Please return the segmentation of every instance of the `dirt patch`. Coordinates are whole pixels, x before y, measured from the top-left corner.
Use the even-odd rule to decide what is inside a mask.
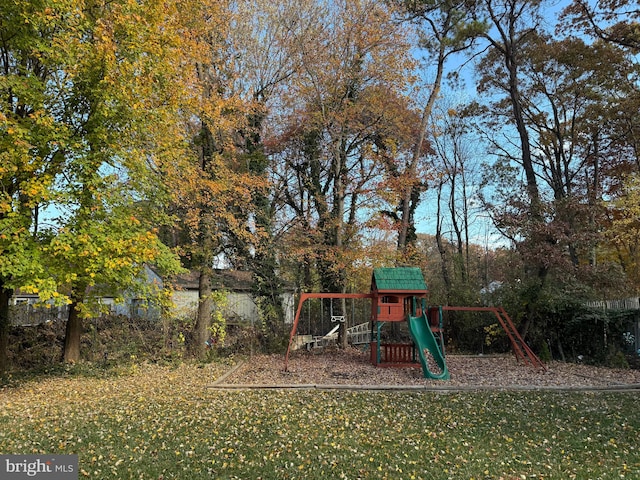
[[[548,363],[546,372],[518,362],[514,356],[465,356],[449,355],[446,360],[451,377],[449,381],[424,379],[421,368],[378,368],[370,364],[368,354],[355,349],[341,350],[326,349],[309,352],[295,352],[289,359],[288,370],[284,372],[285,360],[283,355],[258,355],[247,359],[245,363],[225,379],[224,383],[228,385],[346,385],[373,386],[392,385],[396,386],[471,387],[494,387],[498,388],[521,387],[565,387],[607,387],[640,385],[640,370],[623,370],[557,362]]]

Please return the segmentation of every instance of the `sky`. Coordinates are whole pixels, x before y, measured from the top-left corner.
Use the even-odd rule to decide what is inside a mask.
[[[470,217],[470,242],[486,247],[493,248],[509,246],[510,242],[501,235],[495,228],[488,215],[479,208],[479,202],[475,201],[476,207]],[[462,83],[453,89],[444,87],[442,96],[455,96],[460,98],[460,102],[470,101],[477,98],[476,85],[476,79],[473,62],[469,60],[465,53],[455,58],[447,66],[448,70],[458,70]],[[435,190],[429,190],[423,194],[422,201],[416,212],[416,227],[418,232],[433,235],[436,231],[437,210],[436,195]],[[548,0],[544,15],[548,30],[554,31],[559,13],[569,4],[571,0]],[[478,158],[473,159],[476,164],[492,161],[491,157],[483,153],[481,148],[475,148]],[[470,141],[475,142],[480,140],[470,138]],[[427,69],[427,80],[430,73]],[[442,206],[446,207],[446,203]]]

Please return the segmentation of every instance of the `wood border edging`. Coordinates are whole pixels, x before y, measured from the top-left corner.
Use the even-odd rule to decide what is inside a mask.
[[[222,384],[222,380],[230,375],[237,367],[206,388],[216,390],[236,391],[251,390],[305,390],[336,391],[340,390],[347,391],[390,392],[421,392],[444,393],[477,392],[489,392],[493,391],[508,392],[528,391],[539,392],[636,392],[640,390],[640,384],[628,384],[601,386],[578,386],[574,387],[550,386],[485,386],[481,385],[473,386],[434,386],[412,385],[359,385],[337,384],[277,384],[273,385],[267,384]]]
[[[246,364],[246,360],[241,360],[234,366],[220,377],[214,381],[212,385],[207,388],[215,388],[229,377],[235,373],[242,367]]]

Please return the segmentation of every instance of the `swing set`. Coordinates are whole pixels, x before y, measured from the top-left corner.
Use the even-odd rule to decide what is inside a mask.
[[[343,300],[352,299],[351,312],[351,319],[356,317],[354,301],[358,299],[367,299],[371,298],[369,294],[325,293],[302,293],[299,300],[298,308],[294,322],[297,332],[297,327],[299,320],[303,320],[304,312],[303,305],[307,304],[307,331],[313,331],[310,325],[311,309],[311,302],[306,302],[313,299],[330,300],[329,311],[331,325],[334,325],[328,333],[321,335],[307,335],[295,342],[295,334],[290,340],[290,346],[295,345],[299,347],[303,345],[308,349],[315,347],[325,346],[335,341],[338,335],[338,331],[342,325],[346,325],[347,317],[346,312],[341,309],[342,314],[337,314],[334,310],[334,300]],[[362,344],[363,333],[369,338],[369,321],[346,329],[347,336],[351,338],[351,344]],[[325,323],[324,302],[320,302],[320,310],[321,328]],[[368,339],[366,343],[370,343]]]
[[[513,351],[517,359],[536,368],[545,369],[544,365],[524,341],[507,313],[502,307],[477,307],[427,306],[427,287],[420,269],[416,267],[399,267],[397,268],[378,268],[373,270],[370,293],[301,293],[296,314],[291,332],[285,359],[285,372],[288,367],[288,362],[305,302],[311,299],[330,299],[331,322],[337,325],[326,335],[313,338],[305,344],[309,347],[324,345],[334,339],[340,326],[345,323],[345,314],[334,315],[333,300],[352,299],[352,312],[355,299],[371,299],[369,322],[344,330],[346,334],[368,339],[370,348],[370,362],[377,367],[421,367],[425,378],[446,380],[450,378],[446,363],[443,333],[443,311],[492,312],[506,333]],[[395,343],[383,341],[381,331],[385,323],[406,322],[412,341],[407,343]]]

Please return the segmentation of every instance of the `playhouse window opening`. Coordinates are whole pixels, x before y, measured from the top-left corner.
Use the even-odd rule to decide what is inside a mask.
[[[380,303],[389,304],[396,304],[400,303],[400,301],[399,297],[395,296],[383,296],[382,298],[382,302]]]

